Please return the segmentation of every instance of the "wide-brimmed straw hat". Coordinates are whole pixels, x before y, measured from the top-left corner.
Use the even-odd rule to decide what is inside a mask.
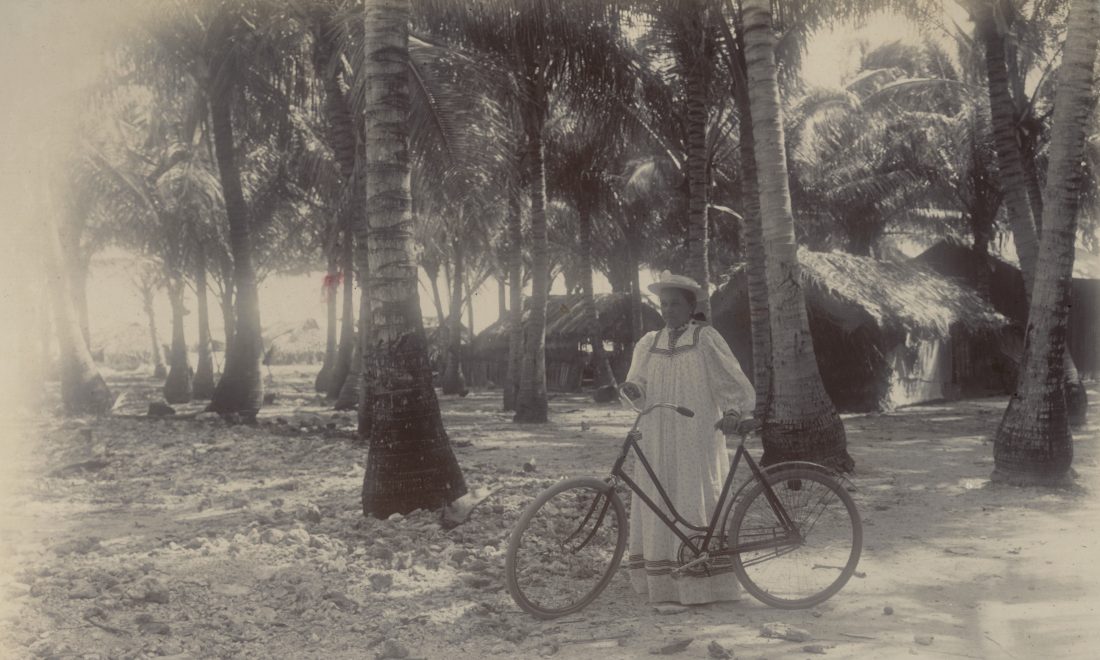
[[[692,279],[685,276],[672,274],[669,270],[665,270],[660,275],[658,280],[647,287],[652,293],[659,294],[662,290],[672,288],[686,290],[692,292],[697,298],[702,295],[702,287]]]

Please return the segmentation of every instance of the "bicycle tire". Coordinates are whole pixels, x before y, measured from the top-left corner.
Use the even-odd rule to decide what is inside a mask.
[[[539,618],[550,619],[577,612],[597,598],[611,580],[620,563],[627,544],[628,522],[625,507],[610,484],[596,478],[582,477],[563,481],[543,491],[523,512],[510,535],[505,568],[507,588],[514,601],[525,611]],[[555,549],[550,544],[559,536],[572,535],[571,546],[580,548],[572,555],[578,559],[569,566],[562,562],[570,557],[562,547]],[[584,518],[585,511],[594,501],[596,505],[588,519]]]
[[[862,524],[853,498],[842,485],[822,471],[803,468],[792,468],[763,474],[799,531],[802,541],[765,550],[742,552],[736,550],[741,544],[774,536],[782,527],[765,493],[763,482],[756,482],[737,505],[727,543],[733,554],[733,568],[740,582],[751,595],[769,606],[781,609],[804,609],[824,602],[845,586],[854,573],[861,554],[863,537]],[[791,579],[796,569],[805,571],[813,579],[793,578],[798,586],[772,584],[786,577]],[[824,528],[816,528],[827,511],[830,517]],[[828,578],[831,571],[838,571],[833,579]],[[828,572],[814,575],[819,568]]]

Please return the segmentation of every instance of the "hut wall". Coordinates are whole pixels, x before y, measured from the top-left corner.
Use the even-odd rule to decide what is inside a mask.
[[[960,330],[953,332],[952,352],[953,370],[953,381],[957,386],[959,395],[965,397],[987,396],[1011,393],[1016,383],[1016,364],[1013,358],[1014,345],[1021,340],[1010,336],[1014,331],[1007,328],[998,333],[988,332],[973,334]]]
[[[1070,352],[1074,359],[1076,367],[1083,378],[1095,379],[1100,377],[1100,280],[1077,279],[1073,281],[1071,307],[1069,319],[1068,344]]]
[[[946,398],[957,398],[958,390],[953,384],[952,342],[948,340],[923,340],[910,338],[907,342],[897,344],[888,354],[887,359],[892,366],[892,371],[888,401],[893,406],[909,405]]]
[[[876,329],[869,324],[860,325],[854,332],[847,332],[825,315],[810,307],[810,329],[819,370],[826,392],[837,409],[846,412],[865,412],[883,409],[888,385],[889,367],[878,346],[881,340]]]

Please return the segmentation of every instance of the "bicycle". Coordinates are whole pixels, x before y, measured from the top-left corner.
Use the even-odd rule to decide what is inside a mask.
[[[634,494],[633,505],[645,504],[682,541],[672,576],[707,575],[731,568],[748,593],[769,606],[784,609],[811,608],[836,594],[853,576],[862,550],[862,525],[854,501],[835,473],[823,466],[807,462],[784,462],[761,469],[745,448],[746,438],[760,426],[749,419],[738,426],[740,440],[709,524],[701,526],[682,519],[639,445],[641,418],[663,407],[692,418],[691,409],[662,402],[640,409],[624,397],[638,414],[607,478],[582,477],[567,479],[545,490],[525,510],[512,530],[506,557],[505,577],[510,595],[523,610],[539,618],[550,619],[578,612],[596,599],[611,581],[627,546],[627,512],[617,491],[623,484]],[[623,469],[631,449],[653,482],[666,509],[654,502]],[[744,459],[752,475],[727,501],[740,460]]]

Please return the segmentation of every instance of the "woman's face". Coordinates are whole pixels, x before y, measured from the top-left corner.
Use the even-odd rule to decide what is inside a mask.
[[[689,321],[694,311],[694,305],[690,303],[684,293],[678,289],[664,289],[659,294],[662,315],[667,327],[674,328],[681,326]]]

